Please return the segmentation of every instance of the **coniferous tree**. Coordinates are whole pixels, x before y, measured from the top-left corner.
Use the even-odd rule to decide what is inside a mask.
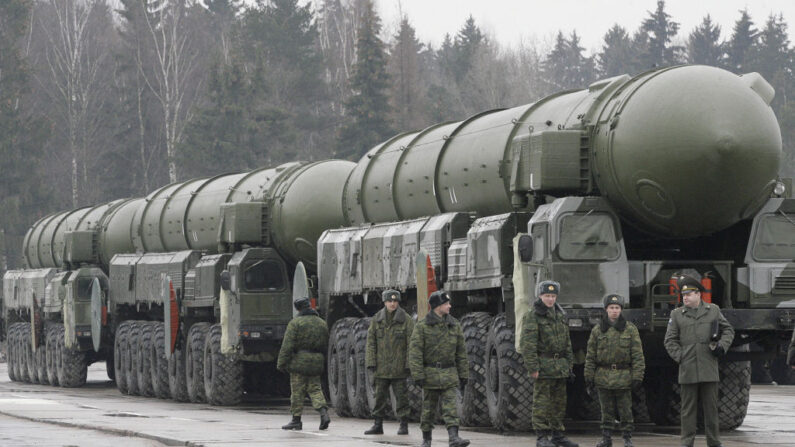
[[[388,137],[392,132],[388,119],[390,112],[388,97],[389,78],[386,68],[386,55],[383,43],[378,36],[381,28],[380,19],[375,12],[372,0],[364,0],[364,5],[358,29],[356,50],[357,58],[350,83],[353,94],[346,103],[347,115],[337,141],[337,156],[357,159],[374,145]]]
[[[390,56],[388,68],[392,81],[391,95],[394,117],[393,121],[400,130],[417,129],[427,123],[422,112],[425,94],[427,87],[420,71],[420,54],[423,48],[422,44],[417,40],[415,31],[405,16],[401,21]]]
[[[598,65],[600,76],[605,77],[611,77],[627,73],[634,74],[635,67],[631,64],[634,57],[633,50],[632,41],[624,28],[616,23],[604,36],[602,49],[597,55]]]
[[[688,62],[694,64],[698,64],[722,67],[726,65],[724,46],[720,41],[721,26],[717,24],[714,24],[709,14],[703,20],[701,24],[692,31],[688,39]]]
[[[736,21],[733,29],[733,33],[727,45],[727,64],[728,68],[736,73],[743,73],[748,71],[753,62],[754,56],[754,51],[758,36],[758,31],[754,28],[754,24],[746,9],[742,10],[740,19]]]
[[[648,47],[649,61],[653,66],[660,67],[674,65],[680,63],[682,59],[681,54],[684,48],[670,44],[678,32],[680,24],[671,20],[671,16],[665,11],[665,2],[662,0],[658,0],[655,12],[649,12],[649,17],[643,21],[642,29],[648,36]]]
[[[472,66],[477,53],[482,45],[486,43],[486,38],[475,23],[473,16],[470,15],[462,28],[457,34],[453,45],[454,63],[454,71],[455,79],[460,82],[468,73]]]
[[[544,76],[550,86],[550,91],[554,91],[575,88],[580,88],[588,84],[593,80],[595,72],[593,58],[583,56],[584,48],[579,45],[580,39],[575,30],[569,39],[565,38],[562,32],[558,33],[554,47],[543,63],[543,70]]]

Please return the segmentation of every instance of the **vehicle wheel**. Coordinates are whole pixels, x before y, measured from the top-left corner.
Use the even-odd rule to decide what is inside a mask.
[[[38,380],[39,383],[44,384],[50,384],[48,372],[47,367],[47,352],[46,337],[44,341],[38,348],[35,353],[36,359],[36,365]],[[46,335],[46,328],[44,332]]]
[[[651,422],[648,408],[645,387],[638,391],[632,390],[632,400],[634,420],[635,423],[647,423]],[[601,414],[601,407],[600,412]]]
[[[138,349],[136,353],[137,357],[136,363],[137,367],[138,390],[141,396],[154,396],[154,394],[151,377],[152,377],[150,361],[150,354],[152,347],[152,334],[151,330],[152,326],[152,322],[141,322],[138,324],[139,330],[139,338]]]
[[[33,351],[32,342],[31,327],[29,323],[23,323],[23,327],[24,337],[23,341],[25,346],[26,363],[28,382],[36,384],[39,383],[36,362],[36,352]]]
[[[60,361],[57,365],[58,371],[58,381],[61,387],[79,387],[85,384],[87,377],[87,363],[85,353],[73,348],[67,348],[64,344],[64,329],[63,325],[58,325],[58,333],[59,355]]]
[[[115,372],[116,374],[114,357],[115,351],[111,350],[106,353],[105,364],[106,362],[106,374],[109,379],[110,380],[115,383]]]
[[[577,420],[597,421],[601,419],[601,409],[598,396],[591,396],[587,394],[584,378],[584,365],[575,365],[574,370],[576,379],[573,384],[569,383],[566,387],[567,391],[567,412],[570,417]]]
[[[204,387],[204,373],[203,366],[205,341],[209,330],[210,324],[205,322],[200,323],[196,323],[189,329],[187,345],[185,353],[186,357],[186,383],[188,395],[191,402],[206,402],[206,397]]]
[[[168,359],[168,370],[169,392],[171,398],[176,401],[181,402],[188,402],[188,397],[185,379],[185,356],[184,345],[179,339],[174,351]]]
[[[17,324],[14,323],[7,327],[7,335],[6,342],[7,348],[8,376],[11,381],[17,381],[18,377],[17,373],[18,369],[17,349],[16,345],[17,339]]]
[[[123,394],[129,394],[127,374],[126,375],[127,348],[127,339],[129,331],[129,321],[123,321],[117,328],[114,340],[114,359],[113,363],[115,371],[116,385],[117,389]]]
[[[346,366],[348,337],[356,318],[344,318],[337,321],[332,327],[329,339],[329,343],[327,359],[327,373],[330,399],[336,413],[341,417],[347,417],[352,415],[348,399],[347,388]]]
[[[461,422],[463,426],[491,426],[491,421],[486,393],[486,342],[493,317],[485,312],[474,312],[464,316],[461,321],[466,347],[469,366],[469,379],[459,402],[462,417]]]
[[[490,416],[493,426],[504,431],[529,431],[532,427],[531,421],[533,396],[533,385],[527,372],[520,354],[514,349],[514,329],[507,326],[504,313],[495,318],[490,329],[486,345],[486,393]]]
[[[211,404],[224,406],[235,405],[242,401],[243,389],[243,373],[242,362],[234,355],[226,355],[221,352],[221,326],[217,324],[211,326],[206,339],[204,351],[204,383],[207,401]]]
[[[742,424],[747,413],[750,398],[751,374],[751,366],[749,361],[741,362],[721,362],[720,367],[720,371],[719,402],[718,402],[720,426],[720,430],[732,430],[738,427]]]
[[[650,418],[655,424],[663,426],[679,425],[680,421],[681,404],[680,387],[678,383],[678,373],[676,367],[661,367],[651,368],[647,365],[645,385],[646,389],[647,405]]]
[[[371,413],[367,396],[367,387],[368,387],[365,364],[366,335],[369,324],[369,318],[357,319],[348,335],[346,366],[345,370],[346,374],[347,395],[352,415],[359,418],[369,418]]]
[[[140,341],[140,326],[138,321],[130,321],[126,342],[124,367],[125,365],[125,373],[127,380],[128,395],[136,395],[140,394],[140,390],[138,386],[138,353]]]
[[[170,397],[168,369],[168,361],[165,356],[164,325],[162,322],[157,322],[152,325],[152,337],[153,341],[150,352],[150,360],[153,391],[158,398],[166,399]]]

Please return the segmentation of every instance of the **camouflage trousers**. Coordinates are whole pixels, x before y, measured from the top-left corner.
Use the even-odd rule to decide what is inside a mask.
[[[420,427],[423,432],[431,431],[433,430],[437,407],[441,406],[442,419],[447,427],[456,426],[460,425],[457,408],[456,395],[457,387],[452,387],[445,389],[423,389],[423,397],[421,419]]]
[[[406,378],[388,379],[375,378],[375,407],[373,413],[373,418],[385,418],[387,414],[388,409],[391,404],[390,391],[389,393],[390,385],[395,396],[396,404],[395,413],[399,420],[404,420],[409,418],[409,403]]]
[[[634,430],[634,420],[632,408],[632,393],[630,389],[615,389],[597,388],[601,410],[601,423],[600,427],[604,430],[613,430],[617,428],[623,432],[630,432]],[[621,421],[616,427],[615,421]]]
[[[533,407],[532,422],[534,430],[539,431],[543,430],[564,431],[563,419],[565,415],[567,398],[566,389],[566,379],[542,379],[540,378],[535,380],[533,394]]]
[[[311,400],[312,405],[315,410],[319,410],[322,408],[327,408],[327,404],[321,387],[320,376],[308,376],[292,373],[290,374],[291,396],[291,415],[296,416],[301,416],[303,411],[304,401],[306,395],[308,394]]]

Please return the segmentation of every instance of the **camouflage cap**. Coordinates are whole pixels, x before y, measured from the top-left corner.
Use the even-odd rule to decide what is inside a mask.
[[[681,294],[685,294],[696,291],[702,292],[705,290],[703,285],[698,280],[691,276],[687,275],[681,275],[677,281],[677,286]]]
[[[296,310],[301,310],[310,307],[310,298],[308,297],[301,297],[294,300],[293,304]]]
[[[623,309],[624,304],[624,300],[623,299],[620,295],[614,294],[610,294],[605,297],[603,301],[604,307],[605,308],[606,308],[610,305],[614,304],[618,305]]]
[[[537,290],[537,296],[539,297],[543,294],[550,294],[559,295],[560,285],[558,282],[551,280],[546,280],[539,283]]]
[[[436,291],[431,294],[429,298],[429,302],[431,309],[434,309],[445,303],[451,301],[450,297],[448,293],[444,291]]]
[[[401,300],[401,295],[399,291],[392,289],[387,289],[389,290],[384,290],[382,293],[382,302],[392,301],[396,301],[400,302]]]

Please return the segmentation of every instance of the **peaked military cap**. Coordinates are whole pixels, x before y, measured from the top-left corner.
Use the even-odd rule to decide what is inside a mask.
[[[623,309],[624,304],[624,300],[623,299],[620,295],[614,294],[610,294],[605,297],[603,302],[604,306],[604,308],[606,308],[610,305],[614,304],[618,305]]]
[[[702,292],[705,290],[702,284],[698,280],[691,276],[687,275],[681,275],[677,281],[677,286],[681,294],[685,294],[696,291]]]
[[[393,301],[401,301],[401,295],[399,291],[393,289],[389,289],[382,292],[382,302]]]
[[[552,294],[559,295],[560,284],[558,282],[550,280],[546,280],[541,282],[538,286],[537,295],[539,298],[543,294]]]
[[[431,294],[429,298],[429,302],[431,309],[434,309],[445,303],[450,301],[450,297],[448,293],[440,290],[441,291],[436,291]]]

